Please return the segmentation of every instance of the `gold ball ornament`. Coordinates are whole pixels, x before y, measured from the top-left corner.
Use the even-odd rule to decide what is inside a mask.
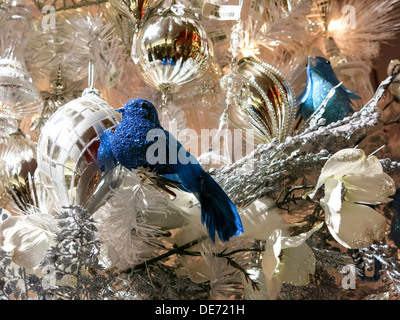
[[[163,0],[131,0],[130,3],[129,9],[138,21],[142,21],[151,10],[153,8],[159,5],[162,1]]]

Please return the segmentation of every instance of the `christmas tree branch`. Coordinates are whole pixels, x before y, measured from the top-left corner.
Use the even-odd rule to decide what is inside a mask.
[[[228,165],[216,171],[214,177],[237,206],[244,206],[262,197],[274,197],[282,191],[282,185],[295,184],[297,180],[308,175],[312,176],[322,168],[331,155],[344,148],[353,148],[359,140],[379,124],[380,110],[377,105],[394,79],[390,77],[381,83],[374,96],[364,107],[361,111],[330,125],[312,128],[300,134],[288,138],[283,142],[275,141],[267,145],[261,145],[252,153],[232,165]],[[251,165],[253,169],[249,175],[247,170],[242,169]]]
[[[150,265],[154,264],[163,260],[171,256],[176,254],[192,256],[202,256],[202,252],[186,251],[186,250],[200,243],[209,237],[206,236],[190,242],[184,245],[174,248],[163,254],[154,258],[148,260],[144,262],[126,270],[122,273],[131,273],[138,270],[142,270],[146,268]],[[251,283],[254,290],[259,290],[258,284],[250,278],[248,274],[245,269],[232,259],[231,256],[242,252],[262,252],[262,250],[258,248],[246,248],[242,249],[238,249],[227,253],[224,251],[220,253],[215,253],[211,254],[212,256],[226,259],[228,264],[234,268],[242,272],[247,282]]]
[[[293,203],[296,204],[296,201],[305,201],[315,203],[317,203],[308,198],[303,198],[303,196],[299,197],[295,197],[294,194],[295,191],[304,190],[310,190],[314,189],[314,186],[300,186],[290,189],[289,192],[284,196],[283,201],[279,202],[277,201],[275,205],[276,205],[277,208],[290,212],[289,206],[288,208],[284,208],[283,206],[287,204]]]
[[[208,237],[204,236],[204,237],[197,239],[179,247],[174,248],[163,254],[154,258],[148,260],[124,271],[123,273],[130,273],[134,271],[144,269],[148,266],[155,263],[159,262],[175,254],[180,254],[185,250],[198,244],[208,238]]]

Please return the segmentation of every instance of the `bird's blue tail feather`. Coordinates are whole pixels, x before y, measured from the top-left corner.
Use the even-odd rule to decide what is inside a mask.
[[[208,232],[213,242],[215,242],[215,235],[216,231],[221,240],[226,242],[232,237],[240,235],[243,231],[243,227],[237,210],[235,206],[223,190],[212,178],[208,173],[203,172],[202,177],[203,178],[201,190],[199,194],[199,200],[201,207],[202,221],[207,227]]]
[[[189,160],[187,164],[178,163],[173,166],[176,173],[163,175],[165,177],[180,183],[180,189],[197,195],[201,206],[201,220],[206,226],[211,239],[215,243],[215,233],[217,233],[220,239],[226,242],[232,237],[243,233],[243,227],[239,215],[235,206],[223,190],[218,184],[201,166],[198,162],[172,135],[167,134],[168,148],[174,147],[181,151],[185,151]],[[170,143],[172,139],[175,139],[174,143]]]

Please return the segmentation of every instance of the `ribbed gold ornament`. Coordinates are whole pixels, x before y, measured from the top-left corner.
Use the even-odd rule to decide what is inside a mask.
[[[257,143],[268,143],[277,138],[281,143],[291,134],[295,118],[295,100],[289,83],[284,75],[276,68],[266,63],[257,60],[253,58],[243,58],[238,63],[236,73],[241,76],[244,85],[241,93],[236,96],[234,104],[228,108],[228,119],[237,127],[248,130],[253,130],[255,139]]]

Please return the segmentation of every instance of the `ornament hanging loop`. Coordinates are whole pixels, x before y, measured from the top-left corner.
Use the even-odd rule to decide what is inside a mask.
[[[94,86],[94,65],[91,60],[90,62],[89,60],[88,67],[88,86],[89,88],[93,88]]]
[[[98,96],[99,98],[100,96],[100,92],[94,86],[94,65],[91,60],[89,60],[88,67],[88,87],[83,91],[82,96],[84,96],[88,94],[93,94]]]
[[[169,84],[163,84],[159,86],[159,90],[161,91],[162,95],[161,99],[161,103],[160,107],[163,111],[167,111],[168,109],[168,104],[172,101],[172,97],[173,87]]]

